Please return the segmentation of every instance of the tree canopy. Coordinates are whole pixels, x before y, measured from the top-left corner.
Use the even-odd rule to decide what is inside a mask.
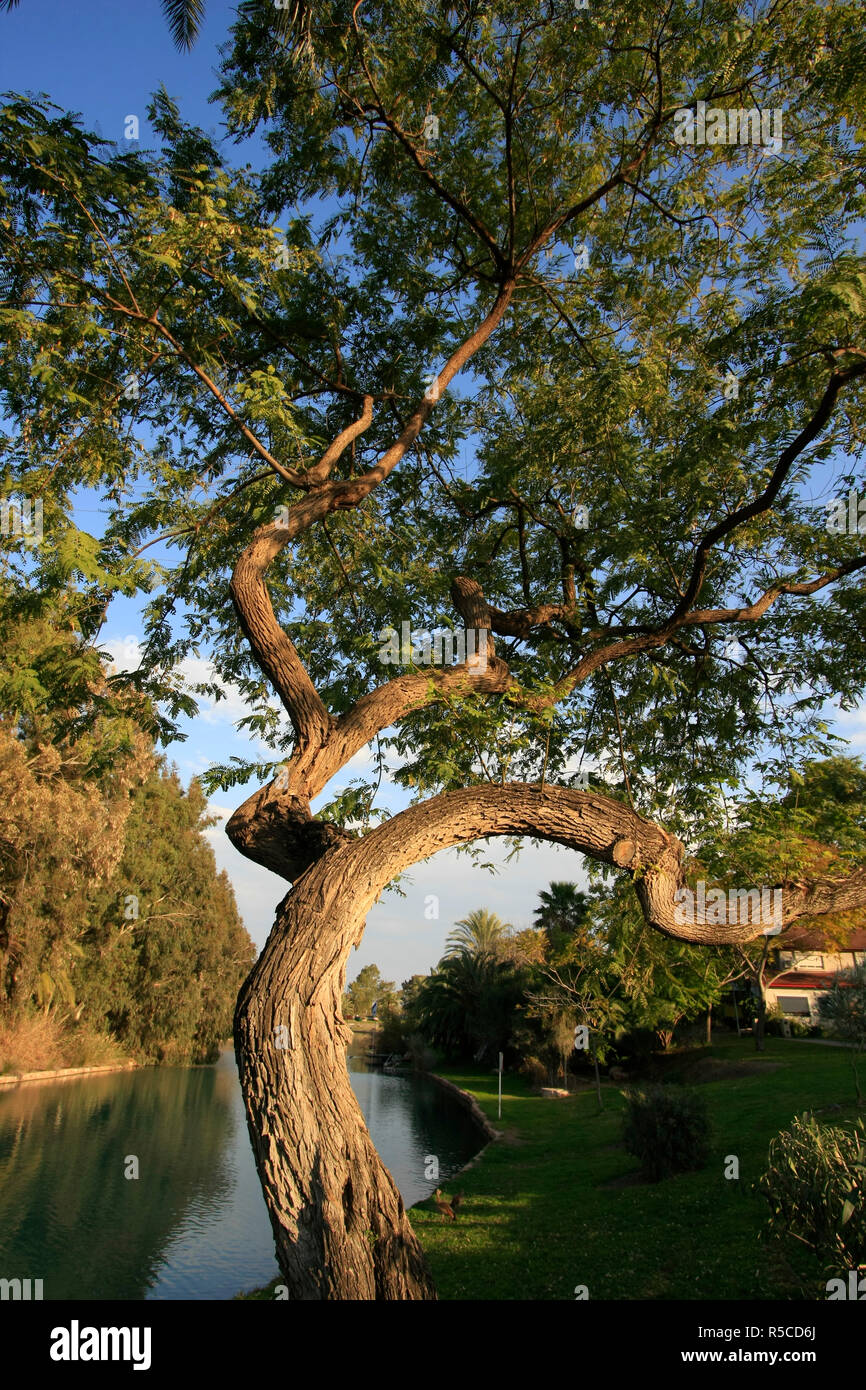
[[[299,695],[270,648],[283,631],[342,732],[311,782],[315,793],[356,748],[388,729],[400,781],[421,793],[503,779],[570,781],[586,766],[680,834],[706,815],[720,783],[735,783],[757,750],[769,773],[807,751],[827,751],[823,706],[829,693],[850,702],[863,690],[858,538],[829,532],[807,492],[823,461],[855,456],[861,447],[864,285],[853,233],[862,211],[855,109],[861,85],[852,8],[788,5],[782,33],[764,15],[733,28],[735,6],[711,5],[697,33],[686,6],[624,19],[553,5],[494,11],[400,3],[377,12],[324,5],[281,40],[268,7],[243,7],[223,73],[222,96],[233,130],[264,128],[273,159],[262,174],[226,169],[209,138],[187,128],[165,93],[150,110],[162,154],[114,154],[69,117],[20,99],[4,109],[4,326],[14,349],[2,372],[6,407],[22,434],[6,439],[7,485],[46,499],[50,540],[35,559],[40,587],[70,568],[106,593],[156,585],[139,685],[163,696],[162,729],[188,704],[169,671],[208,634],[219,675],[238,682],[253,706],[246,725],[289,758],[299,745]],[[490,628],[490,661],[479,676],[413,668],[381,696],[378,632],[405,617],[422,629],[453,625],[453,607]],[[702,100],[785,108],[784,147],[675,144],[674,114],[699,93]],[[272,619],[258,632],[223,603],[224,586],[253,528],[271,525],[247,568],[254,587],[267,567]],[[81,482],[106,489],[117,515],[99,542],[71,524],[68,498]],[[161,530],[183,555],[176,565],[148,561],[140,552]],[[374,782],[333,814],[369,814]],[[223,786],[255,769],[225,767]],[[294,728],[271,705],[275,685]],[[293,207],[284,235],[273,221]]]

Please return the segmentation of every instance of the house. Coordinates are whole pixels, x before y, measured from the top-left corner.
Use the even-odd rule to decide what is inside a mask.
[[[838,972],[866,962],[866,929],[856,929],[840,944],[832,943],[819,929],[793,926],[782,935],[769,957],[765,977],[766,1000],[768,1007],[778,1006],[783,1015],[812,1023],[819,1022],[818,1003],[819,996],[831,988]]]

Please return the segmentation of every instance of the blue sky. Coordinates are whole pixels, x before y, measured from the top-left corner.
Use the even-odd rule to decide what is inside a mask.
[[[221,134],[221,111],[207,101],[217,83],[218,45],[224,42],[236,8],[226,0],[207,0],[207,18],[200,38],[189,55],[175,51],[158,0],[23,0],[15,11],[0,14],[0,90],[44,92],[59,105],[77,112],[105,138],[123,142],[126,117],[139,117],[141,146],[152,144],[144,111],[151,95],[162,83],[179,103],[183,117]],[[553,879],[570,879],[586,886],[581,857],[556,846],[526,846],[519,859],[495,876],[472,866],[468,858],[449,851],[413,869],[403,898],[388,892],[370,914],[365,937],[348,970],[351,979],[364,964],[376,962],[386,977],[400,981],[417,972],[425,972],[438,960],[453,922],[475,907],[487,907],[518,927],[530,925],[539,890]],[[284,881],[239,856],[221,829],[229,813],[254,790],[253,785],[214,797],[213,809],[222,819],[209,833],[220,866],[228,870],[246,924],[258,945],[262,946],[286,887]],[[246,711],[230,691],[225,702],[203,702],[198,721],[185,721],[186,741],[172,744],[167,751],[185,781],[212,763],[236,756],[261,758],[264,749],[237,733],[233,723]],[[142,627],[138,603],[120,599],[111,606],[101,640],[120,666],[136,665]],[[836,731],[852,740],[853,751],[866,752],[866,713],[857,710],[836,720]],[[78,524],[96,533],[101,530],[97,499],[83,497]],[[368,754],[362,752],[326,792],[329,800],[351,777],[371,766]],[[482,858],[502,865],[507,851],[492,841]],[[393,811],[406,802],[401,793],[390,787],[382,800]],[[207,674],[204,653],[196,674]],[[242,157],[255,161],[255,147]],[[433,916],[433,898],[438,899],[438,916]]]
[[[125,116],[137,113],[141,122],[141,144],[148,144],[144,111],[152,93],[163,82],[170,94],[182,100],[184,118],[221,131],[221,112],[206,100],[217,84],[218,45],[224,42],[237,7],[226,0],[207,0],[205,24],[198,42],[188,55],[175,50],[158,0],[22,0],[16,9],[0,16],[0,78],[3,89],[44,91],[57,103],[82,114],[88,122],[98,123],[105,139],[123,140]]]

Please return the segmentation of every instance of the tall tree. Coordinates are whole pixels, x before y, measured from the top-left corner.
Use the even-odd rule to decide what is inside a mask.
[[[185,792],[174,771],[159,767],[133,795],[122,856],[112,876],[91,904],[82,938],[80,1005],[84,1019],[105,1021],[112,1034],[132,1052],[158,1061],[214,1061],[220,1041],[230,1034],[236,993],[255,958],[256,950],[238,914],[233,891],[225,871],[216,871],[215,854],[202,833],[215,823],[199,785],[194,778]]]
[[[457,921],[446,942],[446,956],[465,955],[479,959],[483,957],[496,958],[505,942],[508,933],[511,929],[510,924],[502,922],[498,915],[484,908],[473,910],[463,919]]]
[[[96,653],[80,637],[81,596],[69,587],[55,600],[32,600],[25,615],[7,586],[0,585],[0,974],[0,1020],[9,1028],[36,1008],[51,1016],[61,1037],[79,1022],[122,1043],[129,1053],[153,1060],[213,1060],[218,1042],[229,1034],[237,991],[254,958],[255,950],[238,914],[233,891],[202,834],[215,822],[194,779],[185,793],[176,775],[163,769],[135,715],[146,716],[146,702],[125,691],[115,696]]]
[[[384,980],[377,966],[372,964],[362,968],[355,980],[346,991],[346,1012],[350,1015],[357,1014],[362,1017],[367,1017],[376,1001],[389,1003],[397,1000],[394,982]]]
[[[171,669],[209,633],[219,674],[236,682],[253,707],[245,721],[285,762],[221,768],[223,786],[253,775],[266,782],[234,813],[228,831],[236,848],[293,884],[237,1005],[236,1039],[251,1135],[286,1281],[296,1298],[427,1298],[434,1290],[396,1189],[374,1151],[346,1076],[340,1003],[348,955],[379,892],[408,865],[445,847],[493,835],[548,838],[614,867],[631,880],[649,928],[694,943],[746,942],[762,933],[760,921],[681,920],[685,849],[716,816],[719,784],[737,785],[758,747],[764,768],[826,747],[821,721],[828,691],[850,702],[862,694],[866,654],[859,540],[809,505],[810,474],[836,456],[844,485],[853,487],[863,430],[866,281],[854,238],[863,216],[861,15],[853,4],[761,3],[745,19],[731,0],[689,4],[511,3],[328,0],[285,29],[273,6],[243,4],[226,55],[221,98],[234,134],[263,130],[271,161],[262,178],[225,169],[218,150],[159,96],[151,119],[165,146],[158,159],[112,155],[71,118],[17,99],[2,114],[4,325],[12,341],[0,385],[21,434],[6,442],[7,479],[45,502],[50,531],[94,586],[155,584],[139,686],[166,695],[165,728],[181,706]],[[309,806],[354,755],[372,741],[421,801],[374,828],[376,777],[312,815]],[[422,637],[389,672],[380,633],[410,618],[435,631],[454,615],[479,638],[467,660],[430,667]],[[850,908],[866,901],[866,869],[784,879],[785,921]],[[71,488],[86,480],[117,500],[117,517],[98,545],[69,524]],[[184,554],[176,566],[149,566],[138,552],[161,526]],[[32,565],[50,583],[54,538]],[[599,770],[593,788],[571,769],[588,758]],[[454,467],[471,438],[474,461]],[[293,198],[284,234],[273,226]]]
[[[550,949],[555,952],[563,942],[563,938],[568,938],[580,933],[590,915],[591,903],[589,895],[578,889],[576,883],[552,881],[549,888],[539,892],[539,904],[534,913],[537,927],[545,931]]]

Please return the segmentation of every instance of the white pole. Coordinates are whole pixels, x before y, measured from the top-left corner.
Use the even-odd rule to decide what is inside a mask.
[[[502,1092],[502,1083],[503,1055],[500,1051],[499,1056],[498,1081],[498,1118],[501,1118]]]

